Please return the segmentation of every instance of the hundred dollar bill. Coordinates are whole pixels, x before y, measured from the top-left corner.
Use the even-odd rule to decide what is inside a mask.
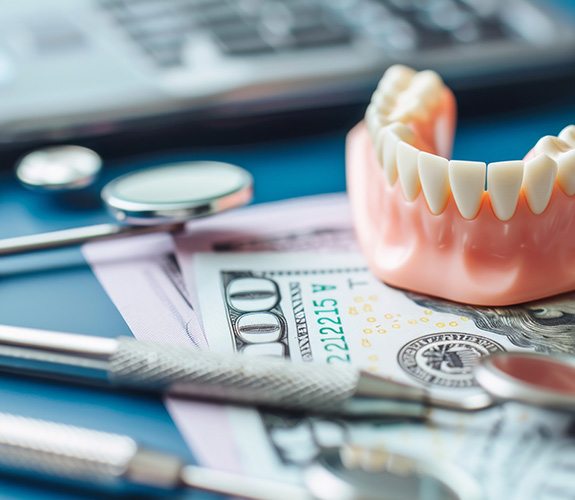
[[[345,195],[335,194],[309,197],[247,207],[209,218],[192,221],[176,240],[178,251],[178,264],[172,236],[168,234],[146,235],[116,240],[92,242],[83,246],[84,253],[96,275],[134,334],[139,340],[164,342],[198,348],[205,348],[206,344],[196,299],[192,262],[195,251],[224,252],[229,251],[286,250],[328,251],[332,249],[356,249],[349,209]],[[242,470],[236,447],[237,434],[232,435],[226,411],[220,405],[168,397],[166,401],[167,408],[194,454],[203,465],[238,472]]]
[[[466,392],[476,390],[471,371],[478,358],[496,351],[526,349],[573,352],[573,317],[571,313],[573,298],[569,296],[513,308],[475,308],[432,299],[394,289],[374,280],[359,254],[262,253],[238,254],[196,254],[194,265],[206,335],[211,349],[256,356],[267,355],[288,357],[295,362],[352,363],[402,382],[425,386],[447,397],[458,397]],[[321,447],[349,442],[380,445],[428,458],[448,460],[459,463],[482,481],[491,498],[551,498],[573,492],[569,472],[575,463],[575,447],[569,437],[570,417],[511,405],[474,415],[463,415],[434,412],[432,420],[425,426],[377,422],[351,423],[336,419],[308,417],[299,419],[281,414],[229,408],[228,412],[236,442],[247,472],[280,476],[297,476],[297,469],[313,460]]]
[[[387,445],[426,456],[452,460],[468,468],[487,486],[488,498],[573,498],[572,475],[575,461],[568,418],[511,406],[476,416],[438,416],[426,427],[394,425],[380,422],[366,422],[360,425],[334,419],[303,418],[299,419],[277,413],[265,413],[168,398],[167,405],[184,437],[202,463],[209,466],[264,475],[298,478],[299,467],[312,460],[321,446],[352,442]],[[84,250],[98,277],[136,336],[141,339],[204,347],[204,334],[198,313],[196,292],[206,284],[195,280],[194,263],[196,252],[309,251],[298,262],[321,262],[320,256],[336,251],[357,251],[347,202],[343,195],[327,195],[254,206],[191,223],[187,232],[176,240],[178,266],[174,259],[173,246],[169,235],[154,235],[88,244]],[[484,332],[492,332],[494,341],[510,348],[531,348],[542,352],[553,351],[574,352],[575,294],[512,308],[474,308],[406,294],[409,301],[433,312],[444,312],[469,318],[468,325],[477,327],[471,332],[484,337]],[[262,268],[235,267],[232,259],[222,266],[232,272],[261,272]],[[279,254],[278,262],[267,259],[267,270],[284,267]],[[204,274],[219,283],[220,266]],[[222,350],[233,351],[234,343],[222,343]],[[219,288],[213,301],[221,302],[224,297]],[[208,341],[221,334],[209,328]],[[472,389],[453,388],[457,393]],[[500,338],[508,339],[511,347],[503,343]],[[298,352],[295,348],[289,351],[290,356]],[[322,361],[314,352],[314,361]],[[420,328],[424,323],[409,327]]]
[[[137,338],[146,341],[157,341],[197,348],[206,347],[193,280],[193,254],[198,251],[222,252],[229,251],[290,250],[327,251],[331,249],[356,249],[348,203],[344,194],[334,194],[309,197],[247,207],[209,218],[192,221],[176,240],[178,251],[177,259],[172,236],[167,234],[146,235],[116,240],[93,242],[83,246],[84,253],[99,280]],[[226,412],[220,405],[167,397],[166,406],[196,457],[203,465],[238,472],[242,470],[236,447],[237,436],[232,435]]]
[[[210,348],[219,351],[233,350],[250,355],[267,355],[287,357],[294,361],[336,364],[354,364],[402,382],[429,386],[433,390],[473,387],[471,369],[480,357],[494,352],[514,348],[513,343],[505,336],[479,330],[469,316],[438,311],[417,303],[412,296],[382,284],[369,272],[361,255],[354,253],[314,255],[306,253],[260,253],[199,254],[196,258],[196,282],[203,284],[199,289],[199,298]]]

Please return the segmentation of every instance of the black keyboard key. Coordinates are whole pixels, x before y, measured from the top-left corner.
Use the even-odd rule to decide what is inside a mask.
[[[295,27],[292,31],[293,40],[292,45],[298,48],[337,45],[350,43],[352,39],[352,33],[346,26],[334,24],[323,24],[310,27]]]
[[[419,37],[417,32],[411,24],[405,20],[391,17],[382,22],[370,24],[367,28],[368,32],[373,38],[376,43],[389,50],[394,51],[411,51],[416,49],[419,44]]]
[[[291,32],[296,22],[295,15],[285,4],[274,2],[270,2],[263,7],[258,19],[259,29],[262,37],[268,41],[273,45],[282,45],[291,39]]]
[[[432,29],[437,29],[447,31],[451,31],[459,29],[472,20],[474,16],[471,12],[465,10],[450,2],[443,3],[437,3],[430,7],[424,15],[426,20],[426,24]]]
[[[123,23],[124,26],[128,33],[134,37],[142,39],[149,38],[172,37],[177,34],[185,34],[190,33],[193,28],[198,24],[191,19],[186,17],[174,15],[166,16],[166,15],[135,22]]]
[[[255,37],[251,38],[246,38],[231,40],[219,40],[218,42],[221,49],[225,54],[233,56],[244,55],[252,55],[273,52],[273,48],[264,40],[260,37]]]
[[[188,33],[174,33],[172,34],[152,37],[148,36],[136,39],[139,43],[146,51],[153,52],[157,51],[160,52],[174,52],[179,53],[182,49],[188,36]]]
[[[250,28],[246,26],[246,29],[239,33],[214,36],[214,39],[223,53],[227,55],[234,56],[266,53],[273,52],[274,48],[265,40],[261,36],[257,27]]]
[[[225,39],[240,38],[244,37],[249,38],[259,35],[258,24],[250,20],[240,19],[232,23],[221,23],[210,26],[208,32],[212,37]]]
[[[451,32],[451,35],[455,41],[461,43],[466,44],[477,43],[483,39],[483,33],[480,24],[475,20],[471,20]]]
[[[202,25],[206,27],[223,23],[229,23],[241,21],[242,18],[240,13],[231,5],[217,3],[219,4],[209,5],[205,6],[197,10],[197,15]]]
[[[485,41],[492,41],[504,39],[509,39],[511,35],[506,25],[497,19],[490,20],[485,20],[480,23],[481,35],[481,39]]]

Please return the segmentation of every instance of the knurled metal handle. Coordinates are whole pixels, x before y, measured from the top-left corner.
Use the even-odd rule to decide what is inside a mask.
[[[0,412],[0,469],[10,472],[29,473],[46,477],[77,481],[109,487],[134,484],[167,488],[173,488],[178,484],[181,462],[172,456],[140,449],[135,441],[130,437],[6,414]]]
[[[339,407],[355,393],[359,375],[357,371],[348,367],[333,367],[310,363],[290,363],[272,358],[222,355],[179,347],[139,342],[128,338],[119,338],[118,348],[109,361],[109,380],[116,385],[164,391],[185,396],[232,401],[265,406],[279,406],[288,409],[323,411]]]

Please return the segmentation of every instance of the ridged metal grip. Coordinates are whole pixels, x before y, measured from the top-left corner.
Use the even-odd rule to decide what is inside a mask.
[[[139,448],[136,442],[128,436],[120,435],[0,413],[0,469],[8,472],[27,473],[37,476],[75,481],[111,488],[130,486],[141,486],[171,489],[179,486],[182,463],[178,458],[166,454]]]
[[[27,471],[45,475],[108,484],[116,483],[122,475],[137,452],[137,444],[129,437],[105,433],[0,413],[0,468],[11,470]]]
[[[337,408],[355,393],[359,374],[351,368],[336,368],[318,364],[288,363],[283,360],[237,356],[228,356],[192,350],[180,347],[144,343],[121,337],[116,352],[110,360],[109,376],[112,383],[123,386],[164,390],[174,394],[210,399],[225,400],[267,406],[280,406],[287,409],[326,411]]]

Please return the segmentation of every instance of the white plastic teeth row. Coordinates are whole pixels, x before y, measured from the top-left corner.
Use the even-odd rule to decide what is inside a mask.
[[[418,72],[401,65],[396,65],[389,68],[381,79],[368,107],[366,113],[366,121],[373,140],[375,141],[378,133],[381,128],[391,123],[398,122],[406,123],[415,119],[423,120],[429,118],[432,110],[440,99],[444,85],[442,80],[437,73],[429,70]]]
[[[392,186],[398,179],[406,199],[413,202],[422,191],[431,213],[438,215],[444,211],[451,194],[462,216],[467,219],[475,218],[480,208],[483,194],[487,189],[496,216],[503,221],[509,220],[515,212],[522,188],[530,209],[534,214],[541,214],[547,207],[556,182],[566,195],[575,195],[575,125],[569,125],[557,137],[549,136],[542,137],[535,146],[532,158],[528,160],[495,162],[488,165],[484,162],[451,160],[419,150],[413,146],[414,134],[409,127],[401,123],[394,123],[380,130],[376,138],[375,152],[386,179]]]

